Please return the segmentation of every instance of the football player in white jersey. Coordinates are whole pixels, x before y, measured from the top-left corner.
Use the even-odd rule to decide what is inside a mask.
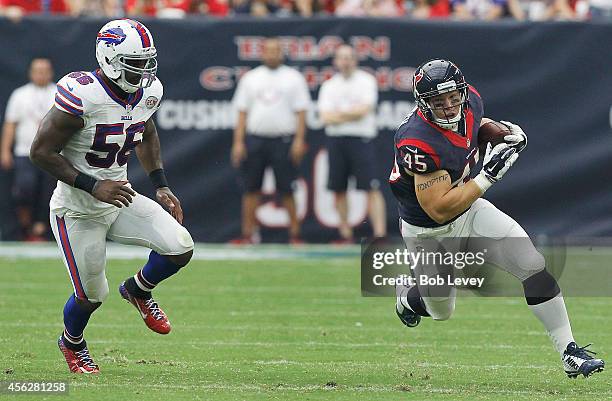
[[[34,163],[58,179],[58,183],[50,202],[50,221],[74,289],[64,308],[64,331],[57,342],[71,371],[77,373],[98,373],[99,369],[90,356],[82,335],[90,316],[102,304],[109,292],[105,271],[106,240],[151,248],[149,260],[134,276],[127,279],[119,286],[120,295],[135,306],[147,326],[156,333],[165,334],[171,330],[170,322],[151,295],[151,291],[158,283],[176,273],[191,260],[194,243],[188,231],[182,226],[183,214],[180,203],[168,186],[161,159],[159,139],[152,116],[159,107],[164,88],[157,77],[156,51],[150,31],[138,21],[125,19],[108,22],[97,34],[96,55],[100,68],[91,72],[72,72],[58,81],[55,105],[43,119],[29,155]],[[136,192],[127,179],[127,162],[133,149],[156,189],[156,202]]]

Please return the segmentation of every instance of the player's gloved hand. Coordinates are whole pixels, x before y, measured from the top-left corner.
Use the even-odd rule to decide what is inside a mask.
[[[481,172],[474,178],[474,182],[479,186],[483,193],[494,183],[500,180],[517,159],[519,155],[517,150],[504,143],[499,144],[492,148],[491,144],[488,143],[485,155],[483,161],[483,166]]]
[[[515,148],[517,152],[521,152],[527,145],[527,136],[520,126],[507,121],[499,121],[503,124],[507,126],[511,133],[511,134],[504,136],[504,140],[508,143],[510,147]]]
[[[92,196],[103,202],[108,203],[120,208],[125,205],[127,208],[132,201],[132,197],[136,196],[136,192],[126,185],[129,181],[98,180],[92,190]]]
[[[156,194],[156,198],[158,202],[168,209],[171,215],[182,225],[183,219],[183,213],[180,201],[178,199],[172,192],[169,187],[162,187],[157,189]]]

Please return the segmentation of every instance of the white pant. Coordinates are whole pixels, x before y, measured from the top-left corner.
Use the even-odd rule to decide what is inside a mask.
[[[450,242],[457,249],[446,249],[452,252],[469,250],[469,240],[476,242],[480,238],[486,238],[501,241],[512,237],[511,241],[499,242],[499,247],[492,246],[485,258],[486,262],[497,266],[522,281],[545,268],[545,260],[533,245],[524,229],[513,219],[498,209],[491,203],[479,197],[472,205],[468,211],[454,221],[444,226],[435,228],[425,228],[412,225],[401,220],[401,233],[408,250],[414,251],[418,244],[420,239],[428,239],[429,243],[432,238],[438,239],[449,238],[467,238],[468,242]],[[445,291],[437,286],[435,289],[419,286],[419,291],[426,307],[427,312],[436,320],[445,320],[451,317],[455,307],[456,288],[448,287]],[[428,274],[418,270],[418,266],[415,272],[419,274]]]
[[[101,217],[83,218],[71,218],[58,211],[50,213],[50,221],[53,232],[61,251],[73,285],[76,297],[87,299],[92,302],[103,302],[109,291],[105,274],[106,258],[106,239],[123,244],[144,246],[151,249],[162,255],[181,255],[193,249],[194,244],[189,232],[156,202],[138,193],[129,207],[123,207],[110,214]]]

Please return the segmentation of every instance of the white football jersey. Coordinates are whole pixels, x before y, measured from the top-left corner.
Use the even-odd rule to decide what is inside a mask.
[[[76,169],[97,179],[127,180],[127,161],[132,150],[141,142],[146,122],[158,110],[163,93],[163,87],[158,78],[149,88],[141,89],[130,95],[126,101],[118,97],[102,79],[98,70],[91,72],[73,72],[65,76],[58,82],[54,105],[59,110],[81,117],[84,121],[84,127],[74,134],[60,153],[69,160]],[[71,217],[100,216],[116,211],[117,207],[97,200],[91,194],[59,181],[50,202],[50,209],[55,212],[61,212]]]

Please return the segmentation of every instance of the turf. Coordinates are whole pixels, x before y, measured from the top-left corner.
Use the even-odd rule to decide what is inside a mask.
[[[70,381],[69,396],[13,396],[18,400],[101,400],[396,400],[612,400],[612,380],[608,371],[586,379],[570,380],[563,374],[559,358],[542,329],[520,298],[459,298],[454,318],[443,323],[424,320],[416,330],[403,327],[393,312],[393,299],[360,297],[358,259],[330,259],[235,261],[196,261],[156,290],[156,297],[169,316],[174,330],[166,337],[148,331],[134,309],[119,297],[115,287],[144,261],[110,260],[107,271],[112,294],[92,318],[85,335],[91,351],[102,372],[96,376],[77,376],[70,374],[55,342],[62,329],[62,307],[71,290],[66,272],[59,260],[0,260],[0,380]],[[595,342],[595,348],[604,359],[612,349],[610,311],[611,298],[569,298],[567,303],[578,342]]]

